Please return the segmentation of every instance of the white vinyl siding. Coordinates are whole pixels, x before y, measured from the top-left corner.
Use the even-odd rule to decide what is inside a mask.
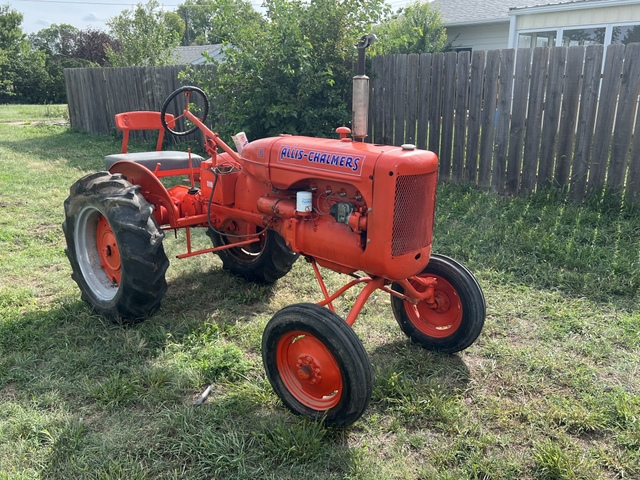
[[[537,29],[559,27],[565,27],[581,25],[586,25],[624,23],[631,23],[631,19],[636,20],[640,19],[640,4],[636,5],[627,5],[596,8],[589,8],[559,11],[554,13],[550,12],[534,14],[517,15],[516,24],[516,30]]]
[[[508,48],[509,28],[509,21],[499,23],[487,24],[472,26],[452,26],[446,28],[448,37],[448,41],[452,43],[454,47],[470,47],[474,50],[488,50]]]

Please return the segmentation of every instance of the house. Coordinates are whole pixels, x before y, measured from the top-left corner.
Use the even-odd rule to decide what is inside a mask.
[[[182,46],[175,47],[173,57],[177,65],[184,65],[186,64],[197,65],[205,63],[206,59],[203,53],[206,52],[209,56],[215,60],[220,61],[224,56],[221,50],[222,44],[216,44],[212,45],[204,45]]]
[[[509,48],[533,48],[537,46],[556,46],[585,45],[599,43],[606,45],[613,43],[627,43],[640,41],[640,0],[577,0],[573,1],[559,0],[433,0],[432,5],[440,9],[447,30],[448,38],[456,50],[485,50]]]

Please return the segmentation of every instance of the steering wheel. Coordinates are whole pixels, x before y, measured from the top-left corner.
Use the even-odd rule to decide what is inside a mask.
[[[183,112],[187,109],[192,113],[203,123],[207,116],[209,108],[209,102],[207,97],[203,90],[194,86],[184,86],[176,90],[169,95],[162,106],[161,113],[161,123],[165,130],[176,136],[186,136],[198,130],[197,125],[185,131],[181,131],[175,130],[178,120],[182,118],[187,121]],[[166,117],[168,108],[175,101],[175,109],[178,113],[174,118],[168,122]],[[204,108],[199,107],[204,103]],[[195,106],[198,108],[192,110]],[[171,124],[172,128],[168,125]]]

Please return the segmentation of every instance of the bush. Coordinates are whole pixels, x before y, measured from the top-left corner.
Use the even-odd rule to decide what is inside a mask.
[[[306,3],[290,0],[266,0],[267,22],[261,29],[247,27],[237,29],[224,49],[225,61],[220,64],[215,82],[205,82],[205,89],[209,95],[218,99],[217,119],[224,119],[224,123],[215,127],[226,136],[243,129],[251,139],[284,133],[320,136],[333,136],[335,128],[350,123],[349,105],[353,72],[354,45],[360,37],[371,29],[372,24],[380,20],[386,11],[382,0],[363,2],[355,0],[317,0]]]

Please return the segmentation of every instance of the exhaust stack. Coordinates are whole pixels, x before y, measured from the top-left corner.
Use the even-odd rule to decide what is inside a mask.
[[[363,141],[367,137],[368,121],[369,99],[369,77],[365,75],[365,49],[375,42],[376,36],[372,33],[362,37],[356,46],[358,50],[357,66],[356,71],[357,75],[353,77],[352,125],[352,138],[358,141]]]

